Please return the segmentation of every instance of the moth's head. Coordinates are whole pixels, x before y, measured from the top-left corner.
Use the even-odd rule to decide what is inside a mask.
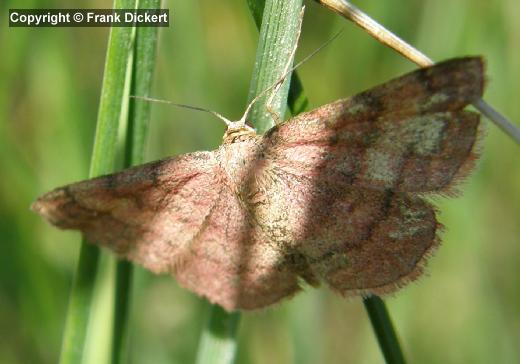
[[[256,135],[255,130],[251,127],[245,124],[243,119],[236,121],[232,121],[226,124],[227,125],[227,129],[223,137],[223,143],[228,144],[234,143]]]

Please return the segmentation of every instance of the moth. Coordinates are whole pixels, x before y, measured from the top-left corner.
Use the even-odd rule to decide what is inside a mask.
[[[120,257],[139,264],[156,273],[169,273],[184,287],[230,311],[260,309],[296,294],[304,282],[314,286],[324,283],[343,296],[352,296],[390,293],[421,276],[427,259],[438,245],[440,224],[436,221],[435,208],[422,197],[435,194],[449,195],[456,184],[470,172],[477,157],[475,146],[478,139],[479,114],[463,110],[471,102],[481,97],[484,85],[483,62],[478,56],[451,60],[407,74],[352,97],[334,102],[297,116],[259,136],[243,123],[230,123],[218,150],[191,153],[153,162],[108,175],[60,187],[38,198],[31,208],[58,228],[79,230],[89,242],[108,248]]]

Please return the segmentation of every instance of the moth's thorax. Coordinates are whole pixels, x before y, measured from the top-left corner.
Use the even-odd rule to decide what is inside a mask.
[[[224,138],[224,142],[218,150],[218,155],[219,163],[231,183],[238,186],[243,185],[244,181],[251,173],[250,169],[255,167],[254,165],[259,159],[261,152],[261,143],[262,137],[251,131],[243,130],[236,134],[226,134]]]

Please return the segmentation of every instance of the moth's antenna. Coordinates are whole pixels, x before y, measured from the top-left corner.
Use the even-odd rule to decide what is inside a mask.
[[[285,78],[292,72],[301,65],[307,61],[338,37],[343,31],[343,29],[336,33],[336,34],[315,50],[294,65],[291,69],[287,70],[281,78],[277,82],[274,87],[274,89],[266,103],[268,110],[272,116],[275,120],[276,124],[281,123],[276,119],[279,119],[278,115],[274,113],[271,109],[272,102],[276,94],[281,87]]]
[[[344,29],[341,29],[335,34],[320,46],[316,49],[306,56],[290,69],[288,73],[292,72],[293,71],[311,58],[313,57],[324,48],[328,46],[331,43],[338,37],[343,33]]]
[[[200,107],[183,104],[173,102],[166,100],[159,99],[143,96],[130,95],[131,98],[138,99],[146,101],[167,104],[172,105],[178,107],[189,109],[206,112],[211,114],[223,121],[226,125],[229,127],[234,123],[220,114],[214,111]]]
[[[418,65],[422,67],[430,66],[434,64],[433,60],[417,49],[387,29],[358,8],[353,5],[347,0],[315,0],[318,2],[346,18],[356,24],[381,43],[391,48]],[[493,122],[520,145],[520,128],[514,124],[485,101],[481,98],[472,103],[479,111]]]
[[[130,95],[131,98],[137,99],[150,102],[160,103],[172,105],[178,107],[209,113],[223,121],[226,125],[228,129],[242,129],[244,128],[253,131],[255,130],[246,124],[246,118],[253,105],[268,92],[278,87],[280,87],[288,75],[334,41],[343,31],[343,28],[330,38],[319,47],[305,57],[293,66],[290,68],[291,61],[287,63],[286,68],[281,76],[277,81],[254,97],[252,101],[248,105],[242,117],[237,121],[233,121],[214,111],[200,107],[173,102],[171,101],[144,96]],[[295,46],[292,51],[290,61],[294,58],[301,33],[301,27],[303,20],[303,14],[305,7],[302,8],[299,27]],[[273,91],[273,96],[278,90]],[[270,101],[273,100],[271,96]]]
[[[294,66],[289,68],[290,62],[288,63],[285,71],[279,79],[274,83],[267,88],[262,91],[254,97],[248,105],[240,121],[244,123],[249,112],[254,104],[262,97],[268,92],[272,90],[277,87],[279,88],[284,81],[288,75],[319,52],[326,47],[336,39],[343,31],[343,29],[340,30],[319,47],[305,57]],[[297,44],[299,40],[301,32],[301,24],[303,20],[303,13],[305,7],[302,7],[302,14],[300,18],[300,24],[298,33],[296,43]],[[292,51],[291,60],[293,59],[296,51],[296,45]],[[277,89],[273,94],[276,94]]]

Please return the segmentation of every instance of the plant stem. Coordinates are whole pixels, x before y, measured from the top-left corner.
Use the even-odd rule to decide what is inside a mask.
[[[287,104],[289,108],[292,115],[294,116],[306,110],[308,104],[308,100],[303,90],[303,86],[299,77],[296,71],[293,71],[290,79],[290,83],[288,99]],[[247,0],[248,5],[254,19],[256,25],[258,29],[260,29],[265,5],[265,0]]]
[[[132,276],[133,278],[133,264],[127,261],[119,260],[116,263],[114,298],[114,322],[112,336],[111,363],[117,364],[126,362],[128,342],[129,319],[130,307]]]
[[[86,334],[90,311],[90,304],[92,299],[99,258],[99,251],[96,247],[89,245],[86,241],[82,241],[76,270],[70,295],[65,327],[62,342],[60,357],[60,364],[71,364],[80,363],[82,358],[85,345]]]
[[[378,297],[373,296],[363,301],[372,324],[375,333],[378,339],[379,344],[387,363],[405,363],[404,356],[401,349],[389,315],[384,302]],[[302,84],[295,70],[292,76],[289,94],[288,104],[293,115],[296,115],[304,110],[308,104],[308,100],[305,95]],[[248,4],[257,25],[262,17],[263,5],[263,0],[256,1],[248,0]]]
[[[209,363],[216,364],[226,364],[233,363],[235,358],[237,345],[236,338],[240,316],[240,312],[235,312],[229,313],[224,310],[218,305],[210,305],[210,317],[207,325],[202,335],[197,356],[196,364],[205,364]]]
[[[299,29],[302,0],[267,0],[265,4],[265,10],[262,17],[262,25],[260,31],[260,37],[254,70],[250,87],[249,100],[276,82],[283,75],[296,41],[296,35]],[[233,363],[236,355],[236,339],[237,329],[240,319],[240,312],[228,313],[218,306],[213,305],[210,310],[210,318],[201,338],[197,358],[197,364],[216,363]],[[258,132],[262,133],[275,124],[266,109],[266,98],[264,97],[254,105],[249,115],[249,120]],[[280,90],[272,106],[273,111],[283,118],[286,108],[288,89],[289,84],[286,80]],[[259,9],[253,11],[253,15],[256,19]]]
[[[111,172],[114,168],[115,162],[117,138],[127,66],[131,47],[133,28],[113,27],[110,31],[97,124],[89,176],[93,177]],[[60,364],[75,364],[81,362],[84,352],[87,329],[90,318],[90,307],[94,290],[99,257],[99,249],[83,240],[81,247],[79,259],[72,285],[60,357]],[[135,2],[128,1],[115,1],[114,8],[135,7]]]
[[[389,314],[385,304],[383,300],[376,296],[372,296],[363,300],[368,315],[370,319],[379,344],[384,357],[387,363],[405,363],[404,355],[401,348]],[[293,115],[303,112],[308,104],[308,99],[306,98],[302,84],[295,70],[291,79],[288,103],[290,110]],[[258,27],[262,16],[265,0],[247,0],[251,12]]]
[[[129,324],[129,316],[131,304],[131,294],[133,271],[133,266],[129,261],[118,260],[116,264],[114,314],[114,323],[112,343],[112,364],[127,363],[127,353]],[[152,83],[156,57],[157,27],[137,27],[134,46],[134,58],[132,66],[132,82],[130,90],[131,95],[149,96]],[[128,167],[144,163],[144,150],[150,116],[151,104],[140,100],[129,99],[129,107],[124,167]],[[160,0],[139,0],[139,9],[149,9],[160,8]]]
[[[294,47],[300,21],[302,0],[281,1],[277,0],[266,0],[262,17],[262,24],[260,30],[260,35],[255,64],[249,94],[250,101],[259,93],[271,86],[283,76],[288,60]],[[259,100],[252,108],[248,119],[259,133],[263,133],[273,126],[274,122],[266,107],[267,96]],[[287,100],[289,90],[290,76],[288,76],[273,101],[271,108],[283,119],[286,110]],[[260,6],[252,6],[252,12],[255,20],[260,18],[259,13]]]
[[[377,338],[380,348],[387,363],[392,364],[404,364],[405,360],[394,328],[386,306],[383,300],[377,296],[371,296],[363,300],[364,305],[370,318],[372,326]]]
[[[134,62],[131,95],[150,96],[156,57],[157,33],[158,27],[138,27],[136,33]],[[130,99],[129,110],[129,118],[125,164],[127,166],[142,164],[144,161],[144,151],[150,117],[151,103],[142,100]],[[156,9],[160,8],[161,0],[139,0],[139,8],[144,9]]]

